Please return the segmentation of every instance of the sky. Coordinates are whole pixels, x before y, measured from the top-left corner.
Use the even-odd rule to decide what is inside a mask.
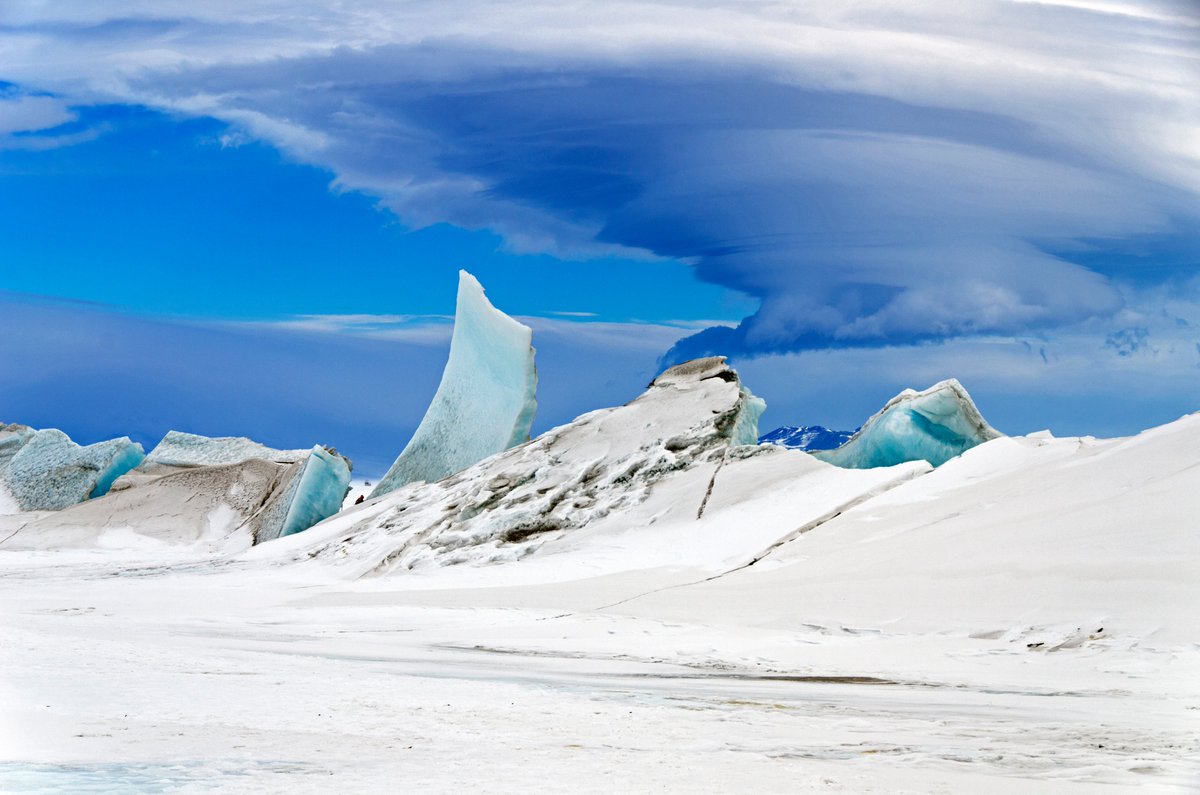
[[[414,2],[13,0],[0,6],[0,362],[0,420],[62,428],[83,442],[127,434],[150,446],[168,429],[251,437],[282,447],[334,444],[375,474],[403,447],[436,387],[447,349],[458,268],[474,272],[498,307],[534,327],[540,372],[538,432],[594,408],[631,400],[661,367],[700,355],[725,354],[769,407],[762,428],[809,423],[853,429],[898,391],[957,376],[995,427],[1010,433],[1126,435],[1200,409],[1200,10],[1188,0],[1008,0],[880,2]]]

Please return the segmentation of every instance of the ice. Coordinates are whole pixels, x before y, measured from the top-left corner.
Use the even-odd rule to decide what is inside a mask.
[[[351,477],[351,467],[346,459],[317,445],[307,455],[298,471],[294,473],[279,503],[287,507],[281,523],[265,523],[256,536],[256,543],[300,532],[339,512],[349,488]]]
[[[142,462],[145,457],[141,446],[124,437],[80,447],[59,429],[34,430],[22,425],[0,425],[0,477],[6,493],[2,501],[17,505],[20,511],[60,510],[107,493],[116,479]]]
[[[448,361],[437,391],[418,429],[371,495],[377,497],[414,481],[434,482],[486,458],[528,440],[536,406],[537,379],[531,329],[494,308],[485,296],[482,286],[471,274],[460,270],[455,323]]]
[[[147,456],[146,460],[151,463],[175,466],[190,466],[232,464],[254,458],[290,463],[302,460],[309,455],[309,450],[281,450],[273,449],[243,437],[209,437],[171,430]]]
[[[211,549],[239,549],[304,530],[339,511],[350,482],[351,463],[332,449],[316,446],[309,450],[275,450],[241,437],[210,438],[173,431],[143,461],[137,448],[139,465],[112,482],[120,467],[111,467],[101,480],[113,485],[108,495],[50,513],[27,513],[30,509],[18,504],[5,511],[5,495],[0,488],[0,533],[8,534],[7,549],[128,548],[149,545],[204,546]],[[6,448],[0,436],[0,452]]]
[[[958,381],[949,378],[921,392],[906,390],[887,403],[882,410],[870,418],[857,433],[841,446],[833,450],[814,452],[816,457],[838,466],[848,468],[869,468],[893,465],[907,461],[924,460],[936,467],[971,448],[1002,435],[990,426],[981,415],[967,392]]]

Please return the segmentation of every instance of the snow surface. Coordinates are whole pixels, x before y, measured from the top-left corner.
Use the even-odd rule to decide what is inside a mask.
[[[531,329],[494,308],[485,296],[482,286],[471,274],[460,270],[455,321],[449,356],[439,387],[423,419],[410,441],[371,494],[378,497],[414,481],[433,482],[463,469],[491,455],[528,440],[536,406],[537,379]]]
[[[841,446],[854,435],[854,431],[838,431],[819,426],[783,426],[761,436],[759,442],[769,443],[804,451],[830,450]]]
[[[845,443],[836,449],[813,452],[818,458],[841,467],[862,468],[889,466],[908,461],[924,460],[936,467],[976,445],[1002,436],[985,421],[967,392],[957,380],[947,379],[923,391],[906,390],[891,400]]]
[[[0,477],[5,493],[5,502],[14,503],[23,511],[59,510],[105,494],[117,478],[140,464],[145,457],[141,446],[124,437],[81,447],[58,429],[35,430],[19,425],[0,425]]]
[[[993,438],[934,469],[922,461],[866,470],[835,467],[796,450],[734,444],[755,403],[722,360],[708,360],[665,375],[627,406],[597,411],[436,484],[415,484],[364,503],[306,531],[243,551],[129,542],[115,529],[89,548],[0,552],[0,791],[253,791],[419,791],[928,792],[1007,793],[1194,792],[1200,784],[1200,465],[1200,414],[1124,439]],[[560,520],[555,529],[520,526],[538,516]]]

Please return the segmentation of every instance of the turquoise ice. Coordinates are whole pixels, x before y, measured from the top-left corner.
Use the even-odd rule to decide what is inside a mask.
[[[255,459],[271,462],[279,466],[279,473],[252,521],[255,544],[303,531],[338,512],[349,489],[352,467],[351,461],[331,449],[318,445],[309,450],[286,450],[274,449],[243,437],[210,437],[170,430],[146,458],[144,467],[134,474],[142,477],[128,481],[132,487],[158,477],[167,477],[179,472],[191,470],[235,467]]]
[[[479,282],[466,271],[460,271],[455,322],[449,357],[438,389],[417,431],[382,480],[376,486],[371,496],[380,496],[413,481],[436,481],[528,440],[536,406],[537,377],[531,340],[533,331],[492,306]]]
[[[20,425],[0,425],[0,481],[8,495],[21,511],[65,509],[89,499],[105,495],[117,478],[138,466],[145,458],[142,447],[125,437],[83,446],[76,444],[62,431],[55,429],[36,430]]]
[[[922,392],[907,390],[891,400],[843,445],[833,450],[814,452],[814,456],[837,466],[860,469],[889,466],[910,461],[925,460],[935,467],[977,445],[1001,435],[985,421],[967,392],[958,381],[949,378]]]

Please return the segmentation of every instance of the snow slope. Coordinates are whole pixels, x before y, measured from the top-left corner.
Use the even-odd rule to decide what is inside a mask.
[[[842,469],[797,451],[749,443],[760,406],[721,359],[669,371],[626,406],[596,411],[435,484],[413,484],[342,513],[303,533],[218,556],[201,547],[0,551],[0,789],[162,791],[393,791],[396,785],[433,791],[908,792],[1194,792],[1200,784],[1200,536],[1200,414],[1124,439],[1001,437],[981,443],[934,469],[922,461],[869,469]]]

